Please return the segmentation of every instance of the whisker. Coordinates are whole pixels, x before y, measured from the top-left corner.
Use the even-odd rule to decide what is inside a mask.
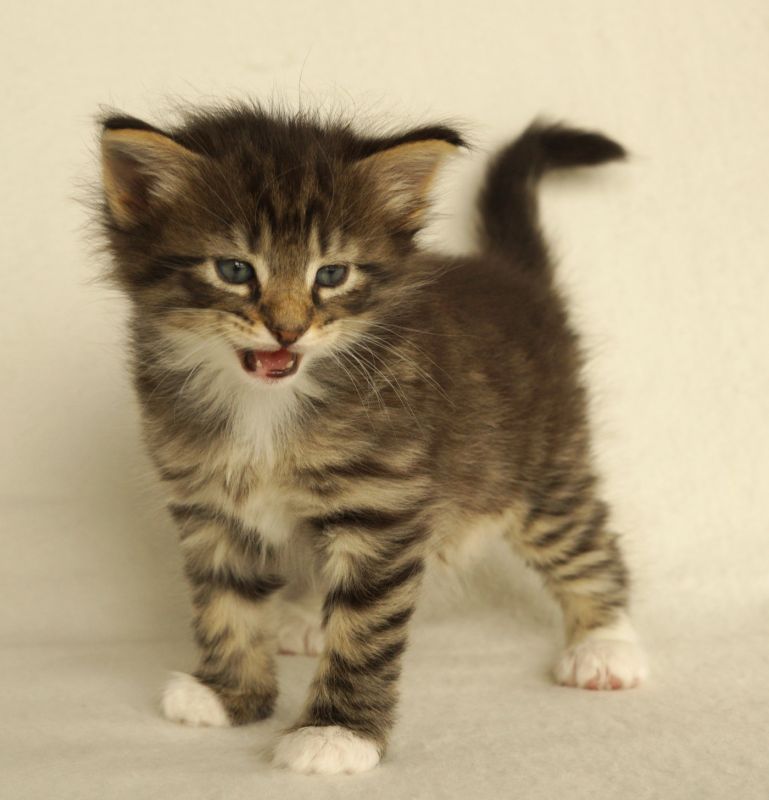
[[[382,411],[389,416],[389,411],[373,378],[366,368],[366,363],[349,351],[339,351],[339,355],[348,359],[351,367],[357,366],[364,378],[371,387],[372,392],[378,403]],[[350,363],[350,359],[354,362]]]
[[[359,398],[370,425],[373,430],[374,426],[369,411],[369,407],[361,394],[354,377],[346,367],[338,355],[331,352],[330,355],[334,360],[348,376],[353,387]]]

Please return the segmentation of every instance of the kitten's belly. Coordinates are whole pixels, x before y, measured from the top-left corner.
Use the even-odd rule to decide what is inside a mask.
[[[508,536],[519,528],[522,520],[522,505],[514,501],[507,509],[499,513],[469,516],[457,508],[453,513],[444,511],[433,519],[432,526],[436,536],[433,554],[438,561],[454,566],[460,566],[473,560],[481,555],[492,539]]]
[[[304,505],[297,497],[290,499],[291,495],[285,488],[267,484],[256,488],[251,491],[243,504],[235,511],[245,524],[258,530],[263,540],[267,543],[277,547],[285,544],[291,539],[299,524],[300,517],[296,510]]]

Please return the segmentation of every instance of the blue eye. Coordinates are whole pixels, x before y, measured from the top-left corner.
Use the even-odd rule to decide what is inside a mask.
[[[243,284],[255,278],[255,271],[251,264],[235,259],[218,259],[216,262],[216,270],[220,277],[225,281],[232,284]]]
[[[341,285],[346,279],[348,275],[348,267],[344,265],[328,265],[319,268],[316,274],[315,281],[316,285],[320,287],[335,287]]]

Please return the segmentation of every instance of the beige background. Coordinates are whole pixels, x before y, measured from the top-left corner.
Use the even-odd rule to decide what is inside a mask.
[[[527,791],[533,796],[598,796],[610,786],[630,796],[768,796],[769,760],[757,744],[769,728],[769,570],[769,400],[769,213],[769,7],[764,0],[417,2],[71,2],[3,3],[0,251],[3,261],[0,301],[0,523],[2,530],[0,637],[12,677],[2,686],[0,724],[11,782],[0,779],[0,797],[44,796],[54,773],[63,775],[61,796],[150,796],[151,787],[183,789],[190,796],[251,796],[251,787],[271,797],[322,791],[272,774],[245,744],[253,737],[266,744],[276,726],[191,739],[157,719],[151,702],[163,669],[186,666],[187,607],[174,540],[140,446],[135,406],[125,372],[122,300],[92,280],[100,270],[81,200],[95,173],[95,116],[103,103],[158,122],[171,118],[173,104],[245,96],[349,112],[363,120],[456,120],[478,147],[444,176],[431,243],[455,249],[467,246],[472,193],[485,152],[540,114],[606,130],[634,152],[631,163],[582,176],[548,181],[543,190],[544,215],[562,265],[559,273],[590,349],[598,449],[611,499],[638,577],[636,615],[657,661],[650,688],[624,699],[556,695],[580,731],[542,725],[542,704],[553,696],[545,671],[550,654],[549,607],[528,578],[504,559],[496,569],[497,607],[529,597],[518,616],[489,610],[481,623],[426,617],[416,634],[402,724],[389,762],[364,785],[373,796],[425,797]],[[281,668],[298,675],[295,705],[312,666],[295,660]],[[438,683],[462,701],[423,692]],[[511,700],[511,717],[497,719],[494,710]],[[361,792],[326,782],[322,792]]]

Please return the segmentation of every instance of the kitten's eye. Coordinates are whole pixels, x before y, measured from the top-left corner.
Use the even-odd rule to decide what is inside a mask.
[[[335,287],[341,285],[346,279],[348,275],[348,267],[345,265],[328,265],[319,268],[316,274],[315,281],[316,285],[320,287]]]
[[[251,264],[237,259],[218,259],[216,262],[216,270],[220,277],[225,281],[232,284],[242,284],[252,280],[255,276],[255,271]]]

